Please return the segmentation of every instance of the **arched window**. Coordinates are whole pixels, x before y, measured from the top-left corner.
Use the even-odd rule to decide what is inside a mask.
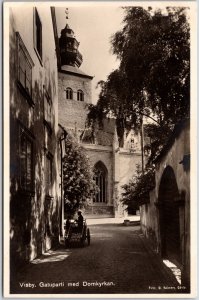
[[[107,201],[107,170],[105,166],[102,162],[99,162],[95,165],[94,170],[94,179],[98,187],[98,191],[97,191],[93,200],[94,203],[106,203]]]
[[[66,99],[68,99],[72,100],[73,98],[73,92],[71,88],[67,88],[66,91]]]
[[[84,101],[84,94],[82,90],[78,90],[77,93],[77,100],[80,101]]]

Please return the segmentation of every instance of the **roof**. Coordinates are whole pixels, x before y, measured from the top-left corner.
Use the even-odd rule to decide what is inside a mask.
[[[65,28],[61,30],[61,33],[64,33],[68,31],[68,30],[71,31],[71,36],[74,36],[74,32],[67,23],[65,27]]]
[[[93,76],[91,76],[85,73],[81,70],[78,68],[74,66],[68,65],[65,65],[61,66],[61,68],[60,72],[61,72],[73,75],[87,78],[92,79],[93,79]]]

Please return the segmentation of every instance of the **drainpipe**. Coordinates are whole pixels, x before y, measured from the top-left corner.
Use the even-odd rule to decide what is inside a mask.
[[[60,236],[63,236],[63,230],[64,214],[64,205],[63,188],[63,153],[62,142],[64,139],[65,141],[68,134],[65,130],[61,125],[59,125],[63,131],[63,133],[59,139],[60,145],[60,153],[61,151],[60,155],[61,169],[61,210],[60,227]]]

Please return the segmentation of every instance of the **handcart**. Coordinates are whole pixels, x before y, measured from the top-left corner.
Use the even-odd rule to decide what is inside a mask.
[[[66,248],[73,246],[79,246],[84,247],[85,245],[89,246],[90,244],[90,231],[88,227],[87,228],[86,220],[83,221],[83,225],[80,227],[77,222],[73,220],[74,221],[70,221],[68,228],[65,225],[65,233],[64,237],[65,245]]]

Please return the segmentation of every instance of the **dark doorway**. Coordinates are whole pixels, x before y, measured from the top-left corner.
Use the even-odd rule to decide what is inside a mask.
[[[160,184],[159,193],[160,215],[160,223],[161,245],[161,249],[162,257],[169,260],[175,264],[179,266],[181,265],[181,256],[180,235],[179,212],[179,208],[176,200],[179,199],[179,193],[175,176],[174,172],[172,168],[168,166],[165,170],[162,176]]]

